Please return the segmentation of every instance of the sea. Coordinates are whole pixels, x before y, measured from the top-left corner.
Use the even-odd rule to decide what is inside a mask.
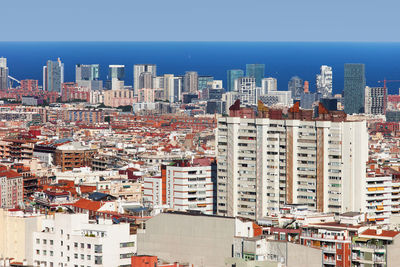
[[[289,79],[293,76],[298,76],[304,80],[309,81],[311,91],[315,90],[315,79],[321,65],[328,65],[333,67],[333,93],[341,93],[343,89],[344,63],[364,63],[366,67],[366,78],[368,86],[382,86],[381,80],[400,80],[400,43],[315,42],[0,42],[0,56],[7,57],[10,75],[18,80],[27,79],[36,79],[42,84],[42,68],[48,59],[54,60],[59,57],[64,63],[65,81],[75,81],[75,64],[100,64],[100,78],[106,81],[108,73],[108,65],[113,64],[125,65],[125,84],[131,85],[133,81],[133,64],[157,64],[157,75],[168,74],[182,75],[187,71],[197,71],[199,75],[212,76],[216,79],[222,80],[226,84],[226,74],[229,69],[245,69],[247,63],[260,63],[265,64],[265,77],[277,77],[279,90],[286,90]],[[387,85],[390,94],[398,94],[400,82],[392,82]]]

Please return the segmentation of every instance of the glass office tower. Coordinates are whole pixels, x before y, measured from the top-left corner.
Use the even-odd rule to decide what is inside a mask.
[[[227,84],[226,91],[230,92],[235,90],[235,80],[236,80],[241,77],[244,77],[244,73],[243,70],[239,69],[236,69],[232,70],[228,70],[227,73]]]
[[[256,78],[256,87],[261,87],[261,82],[264,77],[265,73],[265,64],[246,64],[246,76],[248,77],[252,77]]]
[[[344,111],[348,114],[357,114],[364,113],[364,104],[366,79],[365,76],[365,64],[345,64],[344,67]]]

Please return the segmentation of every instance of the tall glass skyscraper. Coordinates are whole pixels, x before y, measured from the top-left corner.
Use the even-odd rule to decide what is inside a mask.
[[[365,96],[365,87],[366,83],[365,72],[365,64],[345,64],[344,67],[344,111],[348,114],[355,114],[364,113],[364,108],[365,104],[364,100]]]
[[[207,88],[209,83],[212,83],[214,79],[214,77],[210,76],[198,76],[198,90],[201,91]]]
[[[109,65],[109,78],[111,81],[111,89],[114,90],[119,90],[124,88],[125,67],[124,65],[123,65]]]
[[[61,92],[61,88],[63,83],[64,83],[64,65],[61,61],[59,57],[57,60],[58,61],[54,61],[48,60],[46,66],[43,67],[43,89],[47,91],[60,92]]]
[[[8,88],[8,75],[9,73],[7,65],[7,59],[2,57],[0,59],[0,90],[7,90]]]
[[[89,65],[77,64],[76,67],[76,81],[84,80],[87,81],[98,80],[99,78],[99,64],[93,64]]]
[[[228,70],[227,73],[227,86],[226,91],[230,92],[235,90],[235,80],[241,77],[244,77],[244,73],[243,70],[239,69],[235,69],[233,70]]]
[[[256,87],[261,87],[262,79],[264,78],[265,72],[265,64],[246,64],[246,76],[248,77],[252,77],[256,78]]]

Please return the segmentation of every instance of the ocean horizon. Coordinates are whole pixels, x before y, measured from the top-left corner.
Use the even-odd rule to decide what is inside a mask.
[[[366,67],[366,78],[368,86],[384,86],[379,82],[385,78],[389,80],[400,80],[400,42],[377,43],[373,42],[206,42],[147,42],[0,42],[0,55],[7,58],[10,75],[19,80],[26,79],[37,79],[42,85],[42,68],[48,59],[56,60],[59,56],[64,64],[65,81],[75,81],[75,64],[100,64],[100,79],[106,80],[108,71],[108,65],[113,64],[125,65],[125,84],[132,85],[133,81],[133,64],[157,64],[157,75],[169,74],[182,75],[187,71],[196,71],[201,75],[208,75],[223,81],[226,87],[226,71],[230,69],[245,69],[245,65],[249,63],[265,63],[265,77],[274,77],[278,79],[278,90],[286,90],[289,79],[293,76],[298,76],[304,80],[309,81],[311,91],[315,91],[315,76],[319,73],[321,65],[328,65],[333,67],[333,93],[341,93],[343,89],[343,71],[345,63],[364,63]],[[398,94],[399,82],[388,83],[389,94]]]

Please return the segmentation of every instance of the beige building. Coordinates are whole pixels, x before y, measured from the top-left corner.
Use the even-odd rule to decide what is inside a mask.
[[[118,90],[109,90],[104,92],[104,103],[106,106],[113,107],[117,107],[122,106],[131,105],[136,102],[136,98],[134,96],[134,92],[133,90],[125,89],[120,89]]]
[[[21,211],[17,211],[11,212],[0,208],[0,258],[14,258],[15,261],[21,262],[25,261],[29,264],[33,264],[33,252],[32,248],[33,242],[33,232],[41,230],[42,219],[46,216],[34,214],[25,214]]]

